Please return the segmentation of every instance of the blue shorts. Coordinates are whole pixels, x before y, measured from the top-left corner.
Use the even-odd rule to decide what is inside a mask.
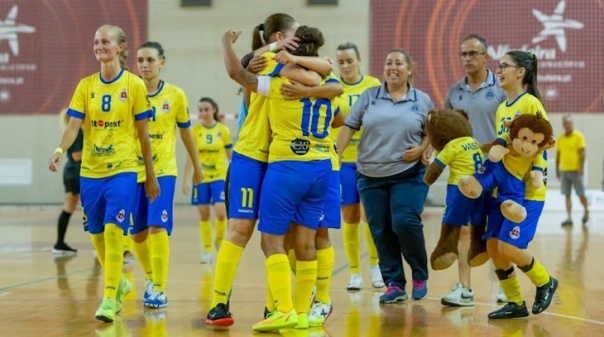
[[[202,183],[194,186],[192,191],[191,202],[192,205],[208,205],[218,203],[225,203],[225,180],[218,180],[212,182]]]
[[[137,178],[137,174],[133,172],[126,172],[103,178],[93,178],[81,177],[81,199],[84,228],[92,234],[96,234],[103,233],[105,224],[111,223],[120,226],[126,234],[130,223],[130,216],[134,202],[133,197],[136,192]]]
[[[269,163],[262,187],[263,192],[260,199],[260,220],[258,228],[262,232],[275,235],[286,235],[291,222],[316,230],[318,226],[326,198],[326,192],[329,188],[332,171],[331,160],[327,160],[303,162],[299,161],[284,161]]]
[[[352,163],[342,163],[340,170],[341,198],[341,205],[345,206],[350,205],[358,204],[360,201],[359,195],[357,187],[356,170],[356,164]]]
[[[475,212],[481,212],[483,211],[476,208],[483,205],[478,201],[481,201],[482,197],[478,199],[471,199],[464,196],[459,190],[458,185],[448,184],[447,186],[446,205],[442,222],[444,224],[459,226],[464,226],[471,222],[472,216]]]
[[[319,227],[326,228],[339,229],[341,226],[341,221],[340,202],[341,198],[340,185],[340,171],[332,171],[330,177],[329,188],[326,194],[326,197],[323,209],[319,223]]]
[[[525,182],[512,175],[505,167],[502,161],[494,163],[488,160],[486,160],[484,168],[485,168],[484,172],[478,172],[473,176],[478,179],[484,190],[483,193],[488,193],[496,187],[498,188],[497,199],[500,201],[511,200],[521,204],[523,201],[525,193]]]
[[[164,176],[157,178],[160,188],[160,194],[151,204],[145,193],[144,187],[144,183],[137,184],[137,195],[134,207],[132,213],[132,222],[130,230],[130,234],[137,234],[145,230],[151,225],[161,227],[166,229],[170,236],[173,226],[173,204],[175,189],[176,177],[172,176]]]
[[[234,152],[230,165],[228,191],[229,201],[228,218],[243,219],[258,219],[259,202],[261,195],[260,193],[267,166],[267,164]]]
[[[526,209],[527,213],[526,219],[520,223],[515,223],[504,218],[500,210],[500,203],[490,208],[486,232],[484,238],[496,238],[501,241],[505,242],[521,249],[526,249],[534,237],[536,230],[538,221],[542,212],[544,205],[544,201],[524,200],[522,204]]]

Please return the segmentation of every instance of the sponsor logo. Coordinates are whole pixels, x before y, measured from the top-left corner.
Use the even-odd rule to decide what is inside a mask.
[[[294,154],[299,155],[304,155],[308,153],[310,148],[310,141],[308,140],[300,139],[296,139],[290,142],[290,148]]]
[[[103,128],[106,129],[111,128],[120,127],[123,120],[112,121],[96,120],[91,120],[91,127]]]
[[[555,38],[559,48],[562,52],[566,52],[566,47],[567,47],[565,31],[567,29],[581,29],[584,27],[583,23],[575,20],[565,19],[563,17],[566,5],[566,1],[562,0],[557,5],[552,15],[547,15],[537,9],[532,9],[532,13],[543,26],[544,28],[539,34],[532,39],[531,43],[538,43],[547,40],[551,35]]]
[[[94,144],[93,143],[93,147],[92,151],[91,156],[95,157],[106,156],[110,156],[114,154],[115,152],[113,145],[110,145],[106,147],[101,146]],[[113,167],[108,167],[109,170]]]
[[[16,23],[18,12],[18,5],[14,5],[9,11],[4,21],[0,21],[0,40],[7,40],[12,53],[15,57],[19,55],[19,48],[18,33],[33,33],[36,31],[35,27],[23,24]]]

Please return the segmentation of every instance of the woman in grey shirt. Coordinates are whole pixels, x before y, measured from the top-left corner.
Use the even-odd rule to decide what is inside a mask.
[[[406,282],[402,262],[401,253],[412,268],[412,298],[418,300],[426,298],[428,273],[426,251],[421,216],[429,187],[423,182],[425,167],[421,161],[423,154],[426,158],[430,151],[424,127],[427,114],[435,106],[427,94],[411,86],[413,69],[411,55],[403,49],[393,49],[388,53],[384,68],[384,83],[380,86],[366,89],[351,109],[337,140],[337,149],[344,149],[355,131],[363,126],[363,133],[358,146],[357,172],[358,188],[362,203],[365,209],[370,229],[378,250],[380,270],[388,287],[386,291],[380,298],[380,303],[393,303],[407,299],[405,288]]]

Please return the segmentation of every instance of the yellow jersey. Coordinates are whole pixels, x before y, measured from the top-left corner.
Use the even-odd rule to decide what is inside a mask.
[[[581,132],[574,130],[569,136],[565,133],[558,137],[556,144],[556,150],[559,157],[559,167],[560,171],[578,171],[582,166],[579,150],[586,148],[585,139]]]
[[[272,132],[272,140],[270,144],[268,162],[285,161],[307,161],[332,159],[333,141],[329,136],[331,123],[335,115],[339,113],[335,100],[330,100],[323,98],[305,98],[298,100],[288,100],[284,98],[280,91],[281,84],[290,83],[287,78],[273,76],[270,80],[268,116]],[[337,81],[332,73],[325,78],[323,83]]]
[[[239,132],[239,136],[235,146],[234,151],[247,157],[263,162],[268,162],[269,145],[271,141],[271,130],[268,119],[267,111],[268,109],[267,98],[252,91],[248,114]],[[261,75],[275,77],[280,71],[284,65],[274,61],[275,53],[267,52],[263,54],[267,61],[267,67],[257,75]]]
[[[442,167],[449,166],[449,173],[448,184],[454,185],[458,185],[459,179],[465,175],[473,175],[483,168],[485,157],[475,139],[471,137],[462,137],[450,141],[438,154],[434,160]]]
[[[225,180],[228,166],[226,150],[233,148],[229,128],[225,125],[216,121],[213,126],[207,126],[202,123],[198,124],[193,127],[193,136],[195,140],[199,159],[204,177],[203,182],[211,182],[219,180]]]
[[[545,152],[540,153],[534,158],[530,158],[518,156],[505,156],[503,160],[503,164],[510,173],[526,182],[526,187],[525,200],[545,201],[546,189],[545,182],[547,171],[547,156]],[[546,120],[549,120],[546,111],[542,103],[534,96],[528,93],[524,93],[511,102],[505,101],[500,104],[496,113],[496,127],[497,139],[506,144],[510,141],[509,134],[509,128],[504,125],[504,121],[511,121],[515,117],[521,114],[537,114],[537,112],[541,112]],[[531,184],[528,174],[533,167],[541,168],[544,173],[544,182],[539,189],[534,189]]]
[[[380,86],[381,84],[380,80],[372,76],[364,75],[359,82],[350,84],[345,82],[340,78],[339,81],[342,86],[344,93],[337,98],[337,103],[344,118],[346,118],[350,109],[354,104],[359,96],[367,89],[371,87]],[[358,144],[362,135],[362,128],[357,131],[355,131],[349,143],[345,149],[338,151],[342,151],[342,163],[355,163],[357,159],[357,150]],[[334,129],[330,136],[335,141],[340,133],[340,129]]]
[[[151,145],[154,170],[157,177],[168,176],[177,176],[176,150],[176,127],[185,128],[191,126],[189,115],[188,100],[183,90],[180,88],[171,84],[160,81],[158,90],[153,94],[148,95],[152,110],[152,114],[149,120],[149,134]],[[140,142],[136,142],[138,162],[138,182],[144,182],[146,178],[145,171]]]
[[[67,114],[72,117],[83,119],[84,143],[81,166],[81,176],[91,178],[103,178],[125,172],[136,172],[137,168],[136,144],[137,140],[135,122],[151,116],[151,107],[147,97],[147,91],[143,80],[128,71],[121,69],[118,75],[113,79],[106,81],[101,77],[100,72],[84,78],[80,81],[71,100]]]

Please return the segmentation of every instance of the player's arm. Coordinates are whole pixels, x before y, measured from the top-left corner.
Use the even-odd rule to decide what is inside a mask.
[[[324,76],[330,73],[333,69],[333,64],[329,59],[321,57],[305,56],[301,56],[293,55],[284,50],[283,50],[276,54],[275,59],[278,62],[287,65],[298,65],[307,69],[313,70],[319,73]]]
[[[188,154],[187,161],[185,167],[185,178],[183,184],[188,184],[188,178],[190,175],[190,171],[192,167],[193,170],[193,180],[194,184],[200,184],[203,179],[203,174],[201,169],[201,165],[199,159],[197,155],[197,149],[190,126],[186,128],[180,128],[180,133],[181,139],[185,147]],[[189,173],[187,173],[187,163],[189,166]],[[184,191],[184,185],[183,187],[183,193]]]
[[[330,100],[342,94],[343,92],[343,88],[339,82],[327,82],[321,85],[317,86],[307,86],[300,83],[292,82],[294,83],[288,84],[286,83],[282,84],[280,89],[281,93],[286,99],[291,100],[296,100],[301,99],[307,97],[316,97],[330,99]]]
[[[224,33],[222,40],[225,66],[229,77],[234,80],[245,88],[252,91],[257,91],[258,83],[256,75],[243,68],[234,50],[233,45],[241,34],[241,30],[235,30],[231,29]]]
[[[83,118],[77,118],[71,117],[69,122],[63,133],[61,141],[59,145],[51,157],[49,161],[49,169],[54,172],[56,172],[61,160],[63,154],[73,143],[77,137],[79,131],[83,124]]]
[[[148,118],[143,118],[139,120],[136,120],[135,125],[140,144],[146,173],[145,190],[147,196],[152,203],[160,193],[159,185],[154,170],[152,156],[152,152],[148,129]]]
[[[334,118],[330,126],[333,128],[339,128],[345,125],[345,120],[342,114],[341,113],[337,113]]]

